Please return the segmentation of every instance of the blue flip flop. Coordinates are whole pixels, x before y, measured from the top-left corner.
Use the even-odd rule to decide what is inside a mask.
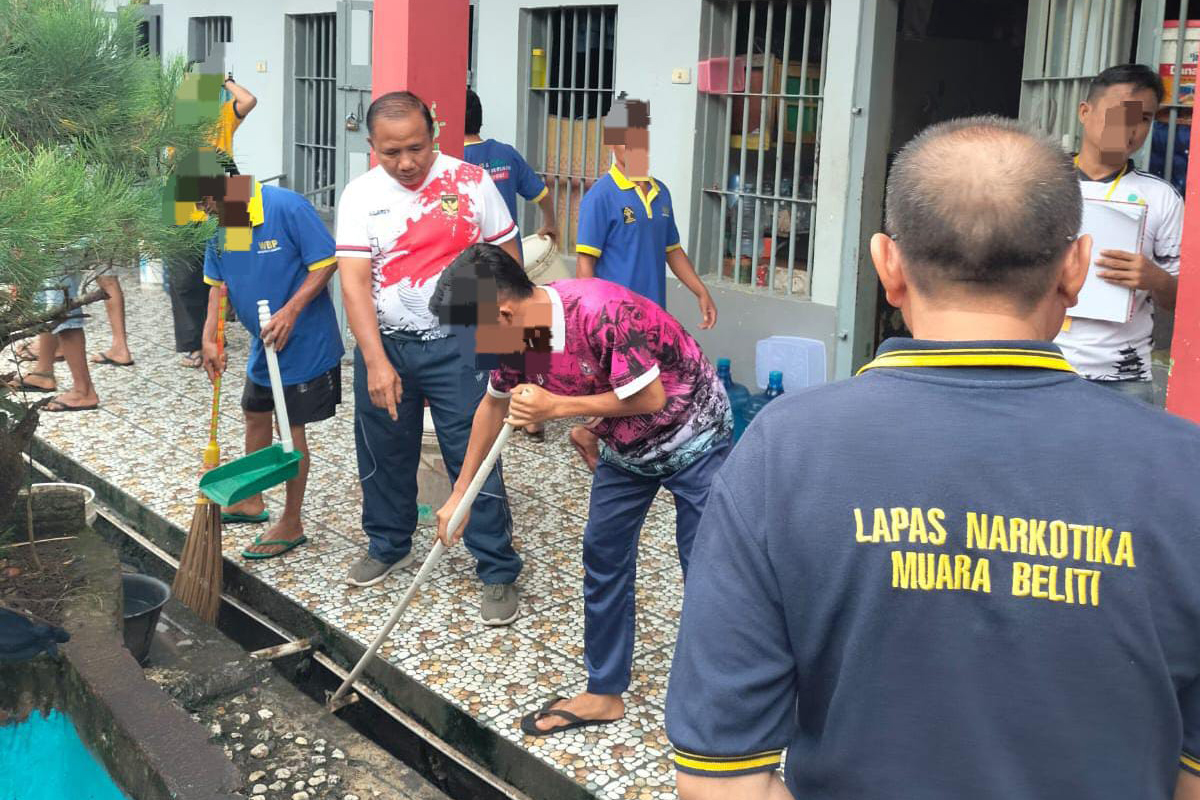
[[[268,511],[265,510],[256,515],[249,515],[234,513],[222,512],[221,520],[223,524],[239,524],[243,523],[252,524],[263,523],[268,522],[270,517]]]
[[[301,537],[295,540],[262,540],[260,536],[255,538],[253,544],[265,546],[278,546],[284,548],[276,552],[270,553],[258,553],[247,550],[243,550],[241,555],[245,558],[251,560],[257,560],[268,559],[280,556],[301,545],[308,541],[306,536],[302,535]]]

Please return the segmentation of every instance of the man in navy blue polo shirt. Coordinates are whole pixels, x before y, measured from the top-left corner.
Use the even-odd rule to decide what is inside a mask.
[[[859,377],[774,401],[753,422],[714,480],[693,550],[666,706],[681,798],[1032,800],[1200,797],[1200,490],[1200,428],[1082,379],[1052,343],[1086,276],[1092,241],[1078,232],[1083,202],[1070,157],[1007,119],[982,117],[934,125],[903,149],[893,165],[887,188],[887,231],[872,238],[871,251],[882,285],[917,338],[886,341]],[[775,776],[786,748],[782,782]]]
[[[557,242],[558,234],[554,202],[545,183],[513,146],[493,139],[484,140],[480,137],[483,113],[480,99],[473,90],[468,89],[465,118],[464,161],[485,168],[503,199],[513,220],[518,220],[517,196],[538,204],[542,213],[543,226],[536,231],[537,235],[549,237]],[[520,235],[516,240],[518,252],[522,252]]]
[[[340,360],[344,351],[327,285],[336,268],[334,240],[308,201],[291,190],[258,184],[249,175],[212,179],[224,182],[224,197],[206,196],[206,211],[220,214],[221,229],[206,250],[204,280],[212,287],[203,338],[204,365],[211,378],[223,371],[224,361],[216,351],[216,327],[220,289],[224,287],[240,321],[252,335],[242,402],[246,422],[245,447],[247,455],[270,445],[273,437],[274,405],[263,344],[272,341],[277,351],[289,421],[295,446],[303,455],[297,476],[287,482],[285,506],[281,519],[243,552],[245,558],[260,559],[281,555],[306,541],[301,521],[301,510],[309,465],[305,426],[332,417],[341,398]],[[267,522],[268,516],[261,494],[224,509],[224,522]],[[257,302],[266,299],[273,314],[266,328],[259,329]]]

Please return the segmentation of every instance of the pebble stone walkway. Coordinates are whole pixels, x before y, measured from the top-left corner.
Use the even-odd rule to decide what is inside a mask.
[[[591,478],[566,439],[567,422],[550,423],[544,444],[516,435],[503,454],[503,469],[514,517],[516,546],[526,563],[520,580],[522,616],[511,628],[488,628],[477,622],[478,587],[473,561],[460,545],[446,558],[381,650],[381,656],[461,709],[603,798],[674,799],[673,772],[663,725],[664,701],[682,599],[682,580],[675,550],[673,507],[665,491],[655,501],[642,533],[639,556],[637,630],[633,684],[625,696],[627,715],[620,723],[536,740],[522,735],[518,719],[553,694],[569,695],[584,689],[581,542]],[[174,351],[169,300],[161,286],[141,285],[133,272],[123,272],[133,367],[93,366],[92,373],[102,404],[96,412],[43,414],[39,436],[186,531],[191,523],[198,467],[206,438],[211,387],[202,371],[185,368]],[[418,529],[416,564],[375,587],[355,590],[342,580],[367,543],[359,525],[361,495],[354,450],[352,371],[348,362],[343,365],[343,401],[336,418],[310,427],[311,466],[304,521],[309,543],[280,558],[249,562],[238,555],[257,530],[256,526],[225,526],[224,555],[365,645],[376,636],[397,594],[408,586],[432,538],[432,529]],[[248,342],[247,332],[238,323],[228,327],[230,368],[224,381],[220,440],[226,460],[241,454],[242,425],[239,406]],[[88,307],[87,338],[90,353],[107,348],[110,333],[101,303]],[[281,486],[266,495],[273,518],[283,509]],[[62,362],[55,366],[60,386],[69,386],[70,374]],[[8,352],[0,358],[0,373],[13,370]]]

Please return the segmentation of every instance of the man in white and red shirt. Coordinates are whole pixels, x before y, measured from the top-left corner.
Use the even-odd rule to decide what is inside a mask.
[[[367,553],[351,568],[347,583],[370,587],[412,561],[411,544],[418,517],[416,491],[424,406],[428,400],[450,480],[456,480],[464,458],[474,413],[487,386],[487,373],[474,369],[474,343],[464,344],[429,311],[429,302],[442,271],[467,247],[478,242],[496,243],[516,258],[516,227],[497,188],[484,169],[438,152],[433,146],[433,120],[426,104],[410,92],[393,92],[375,99],[367,113],[368,139],[380,164],[346,185],[337,207],[337,253],[347,317],[358,344],[355,353],[355,438],[363,498],[362,525],[370,541]],[[482,582],[481,621],[490,625],[507,625],[518,616],[515,580],[523,565],[511,541],[512,522],[498,462],[472,507],[465,538]]]

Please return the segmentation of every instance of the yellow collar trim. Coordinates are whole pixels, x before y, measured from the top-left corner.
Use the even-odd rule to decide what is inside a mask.
[[[1061,354],[1046,351],[1015,348],[965,348],[961,349],[927,350],[898,350],[884,353],[862,367],[856,374],[860,375],[867,370],[878,368],[928,367],[1011,367],[1045,369],[1076,373],[1074,369]]]
[[[262,195],[262,184],[255,180],[253,188],[253,193],[247,205],[248,213],[252,227],[256,227],[263,224],[265,220]]]
[[[632,189],[636,192],[646,211],[648,219],[653,217],[651,206],[652,201],[660,192],[658,184],[653,178],[649,178],[651,189],[648,195],[644,194],[640,186],[627,178],[614,162],[610,167],[609,174],[618,188],[624,191]]]

